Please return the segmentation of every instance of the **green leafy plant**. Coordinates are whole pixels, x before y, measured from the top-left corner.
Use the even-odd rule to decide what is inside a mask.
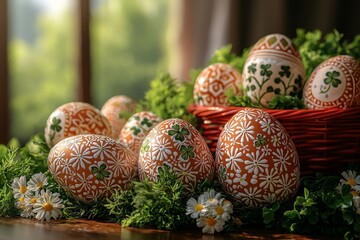
[[[24,175],[29,177],[32,173],[31,164],[31,158],[20,158],[19,149],[11,149],[4,145],[0,145],[0,207],[0,216],[14,216],[18,215],[19,211],[15,206],[16,201],[14,199],[11,185],[14,178]]]
[[[146,179],[142,181],[134,182],[134,193],[132,205],[134,209],[129,216],[121,221],[123,227],[131,226],[136,227],[152,227],[157,229],[176,230],[185,226],[188,222],[188,218],[185,214],[186,207],[183,190],[183,186],[176,173],[171,173],[170,168],[165,165],[159,169],[159,174],[157,182],[153,182]],[[109,209],[116,209],[116,212],[121,213],[124,211],[118,209],[119,203],[118,201],[124,197],[117,196],[107,204]],[[119,214],[120,218],[119,221],[123,216],[123,214]]]
[[[269,103],[269,107],[267,108],[274,109],[304,109],[305,107],[303,100],[296,96],[282,95],[276,95]]]
[[[196,118],[192,114],[188,112],[188,107],[193,101],[193,83],[185,81],[178,81],[172,77],[167,73],[160,73],[155,79],[150,82],[150,88],[145,94],[144,98],[141,102],[142,107],[147,110],[151,111],[164,119],[175,118],[179,118],[187,121],[195,125],[196,123]]]
[[[109,216],[112,221],[119,223],[126,218],[128,218],[135,209],[133,203],[133,199],[135,195],[135,191],[134,190],[133,185],[132,185],[129,190],[118,190],[113,193],[111,197],[112,198],[107,199],[107,203],[104,206],[108,209],[109,213]]]
[[[251,98],[249,96],[245,95],[239,95],[235,93],[233,89],[229,89],[225,92],[225,96],[227,97],[229,105],[231,106],[244,107],[255,107],[253,108],[261,107],[257,104],[252,102]]]
[[[302,179],[302,187],[295,199],[289,202],[280,204],[276,203],[262,209],[263,221],[266,227],[280,229],[287,232],[302,234],[320,235],[336,237],[342,237],[346,239],[350,239],[354,237],[356,232],[359,233],[360,215],[356,214],[354,209],[353,196],[350,190],[350,186],[346,184],[341,187],[339,192],[334,189],[339,186],[339,177],[335,176],[326,176],[318,174],[315,176],[307,176]]]
[[[18,210],[15,206],[15,200],[13,196],[11,185],[14,178],[22,176],[29,177],[35,173],[47,170],[47,157],[49,150],[45,142],[43,134],[34,135],[22,148],[16,139],[12,139],[8,145],[0,145],[0,216],[15,216],[19,214]]]
[[[338,55],[350,55],[359,60],[360,60],[360,34],[355,37],[352,42],[348,42],[344,37],[344,35],[335,30],[325,35],[319,30],[310,31],[306,31],[303,29],[297,29],[296,33],[297,35],[293,40],[293,42],[298,49],[303,61],[305,69],[306,75],[307,80],[311,74],[316,67],[322,62],[326,60],[331,57]]]
[[[219,49],[215,51],[208,63],[209,65],[217,63],[225,63],[230,65],[236,69],[241,73],[243,69],[243,66],[249,53],[251,49],[250,47],[244,49],[241,55],[236,55],[236,54],[232,52],[232,45],[228,44],[230,45],[226,45]]]

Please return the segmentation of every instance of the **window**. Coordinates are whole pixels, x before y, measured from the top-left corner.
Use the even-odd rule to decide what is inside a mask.
[[[123,1],[115,0],[104,0],[102,1],[92,1],[91,44],[92,53],[93,81],[92,88],[94,104],[100,108],[105,102],[109,98],[116,95],[126,95],[136,100],[142,99],[145,91],[149,88],[149,82],[154,78],[158,71],[167,69],[166,48],[165,38],[167,29],[169,1],[165,0],[152,0],[154,1],[142,0]]]
[[[90,102],[100,109],[107,99],[115,95],[127,95],[136,100],[140,99],[148,88],[150,80],[154,78],[158,71],[166,69],[167,62],[166,45],[165,41],[167,28],[167,22],[169,3],[165,0],[157,0],[153,1],[139,0],[130,1],[124,0],[65,0],[59,1],[35,0],[13,0],[7,1],[8,9],[7,14],[8,26],[8,39],[9,97],[10,122],[9,120],[10,130],[9,136],[18,138],[23,142],[28,140],[31,135],[42,132],[48,117],[58,106],[71,101],[80,101],[85,98],[78,89],[79,79],[83,78],[82,84],[91,84],[86,91]],[[82,75],[84,65],[79,64],[79,53],[83,43],[77,41],[87,26],[90,31],[89,39],[84,40],[91,44],[89,55],[83,55],[90,64],[84,71],[89,71],[89,75]],[[90,23],[85,21],[85,26],[78,24],[84,9],[77,10],[79,6],[91,8]],[[0,142],[4,143],[7,138],[3,137]]]
[[[75,20],[74,7],[70,0],[55,1],[63,4],[54,6],[45,3],[47,1],[33,0],[13,0],[9,2],[9,16],[10,30],[8,50],[9,56],[10,84],[10,136],[14,136],[22,140],[28,140],[30,136],[38,132],[43,131],[46,121],[49,115],[55,108],[63,103],[75,100],[76,80],[76,69],[75,34],[74,24]]]

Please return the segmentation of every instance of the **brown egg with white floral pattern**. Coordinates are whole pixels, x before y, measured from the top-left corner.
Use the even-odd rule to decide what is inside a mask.
[[[305,106],[309,109],[325,109],[335,107],[344,109],[354,107],[360,107],[360,62],[353,57],[346,55],[340,55],[328,59],[315,68],[305,86],[303,93]]]
[[[162,121],[162,119],[154,113],[146,111],[142,111],[134,114],[130,117],[121,130],[119,136],[119,141],[130,149],[138,156],[142,142],[147,135],[156,125]]]
[[[107,100],[101,109],[101,113],[106,117],[110,124],[112,129],[112,138],[117,139],[121,130],[128,119],[129,117],[135,113],[136,104],[134,100],[127,96],[123,95],[117,95],[119,96],[114,96]]]
[[[100,198],[110,197],[115,190],[124,190],[128,188],[130,183],[134,180],[137,175],[137,160],[135,154],[125,146],[118,141],[106,136],[91,134],[83,134],[67,138],[57,143],[51,150],[48,156],[48,167],[50,172],[58,184],[66,191],[78,200],[88,203],[95,201]]]
[[[169,166],[171,171],[177,173],[179,178],[183,182],[186,193],[192,193],[198,182],[207,179],[212,180],[215,167],[214,161],[210,151],[204,139],[195,127],[189,123],[180,119],[175,118],[162,121],[152,129],[143,141],[140,151],[138,166],[138,171],[140,179],[146,178],[152,181],[156,181],[159,174],[159,168],[165,165]]]
[[[60,141],[68,137],[86,133],[97,134],[108,136],[112,136],[111,127],[108,121],[101,113],[98,109],[91,105],[87,103],[81,102],[71,102],[62,105],[52,112],[47,121],[45,129],[45,139],[48,146],[50,148]]]
[[[278,201],[285,201],[295,195],[299,185],[300,164],[296,148],[291,138],[278,120],[261,109],[245,108],[234,115],[225,125],[219,137],[216,153],[216,172],[219,180],[224,190],[247,207],[260,207]]]
[[[242,94],[241,87],[242,77],[238,70],[234,68],[228,64],[221,63],[217,63],[204,68],[198,76],[194,85],[194,100],[195,104],[205,106],[223,106],[227,105],[227,98],[225,93],[231,89],[234,93],[238,95]]]

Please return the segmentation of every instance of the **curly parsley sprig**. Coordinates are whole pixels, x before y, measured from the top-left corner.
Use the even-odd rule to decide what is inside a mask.
[[[123,227],[131,226],[144,228],[145,227],[149,227],[166,230],[176,230],[182,228],[188,224],[189,219],[186,215],[186,204],[183,189],[183,184],[178,178],[176,172],[170,172],[170,168],[165,165],[159,169],[159,174],[157,182],[153,182],[146,179],[141,181],[134,182],[134,195],[130,206],[133,206],[132,212],[124,218],[123,214],[128,214],[122,209],[120,201],[126,197],[127,192],[119,192],[113,196],[111,200],[108,201],[107,208],[119,217],[118,221],[120,221]]]

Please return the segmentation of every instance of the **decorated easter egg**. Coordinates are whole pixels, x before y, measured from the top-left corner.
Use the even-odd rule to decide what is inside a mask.
[[[136,177],[137,169],[137,160],[135,155],[132,151],[128,149],[118,141],[106,136],[91,134],[82,134],[76,136],[70,137],[63,140],[56,144],[51,150],[48,156],[48,166],[50,172],[58,184],[75,198],[83,202],[91,202],[99,198],[106,197],[110,197],[114,190],[126,190],[130,182]]]
[[[166,164],[169,167],[171,171],[175,171],[184,185],[184,188],[188,193],[193,191],[199,181],[213,178],[215,166],[211,153],[203,138],[200,134],[197,129],[193,127],[190,123],[180,119],[173,118],[173,119],[164,120],[154,127],[145,138],[143,142],[140,150],[138,166],[138,171],[140,179],[148,178],[149,180],[156,181],[159,173],[159,168]]]
[[[241,83],[242,77],[240,73],[234,68],[227,64],[222,63],[218,63],[209,66],[202,70],[196,80],[194,87],[194,96],[195,104],[199,105],[208,106],[222,106],[227,105],[227,98],[225,94],[226,90],[232,89],[235,94],[241,94]]]
[[[295,145],[290,137],[279,121],[261,109],[245,108],[234,115],[225,125],[219,137],[216,153],[216,170],[218,178],[225,191],[231,195],[245,206],[250,207],[260,207],[278,201],[284,201],[294,196],[298,188],[299,182],[299,160]]]
[[[130,98],[126,96],[122,95],[118,95],[111,98],[107,100],[101,109],[101,113],[106,117],[110,124],[112,129],[112,137],[116,139],[117,139],[121,130],[128,119],[132,114],[134,114],[136,106],[135,101]]]
[[[324,109],[334,107],[343,108],[356,107],[360,107],[360,64],[356,59],[351,56],[345,55],[339,55],[341,56],[336,56],[324,61],[313,71],[303,90],[305,106],[309,109]]]
[[[244,64],[243,71],[243,83],[247,96],[249,96],[253,102],[263,107],[268,107],[269,102],[277,95],[288,95],[295,96],[299,93],[303,86],[303,82],[305,78],[305,72],[301,57],[290,39],[282,34],[270,34],[260,39],[252,48]]]
[[[63,139],[68,137],[85,133],[89,133],[110,136],[112,135],[110,125],[108,121],[101,113],[98,109],[91,105],[87,103],[79,102],[71,102],[63,105],[59,107],[53,112],[52,112],[47,121],[45,129],[45,139],[47,144],[50,148]]]
[[[138,156],[140,149],[142,143],[144,139],[150,131],[152,129],[160,122],[163,120],[152,112],[143,111],[133,114],[128,120],[120,132],[119,137],[120,142],[121,142],[129,148]]]

